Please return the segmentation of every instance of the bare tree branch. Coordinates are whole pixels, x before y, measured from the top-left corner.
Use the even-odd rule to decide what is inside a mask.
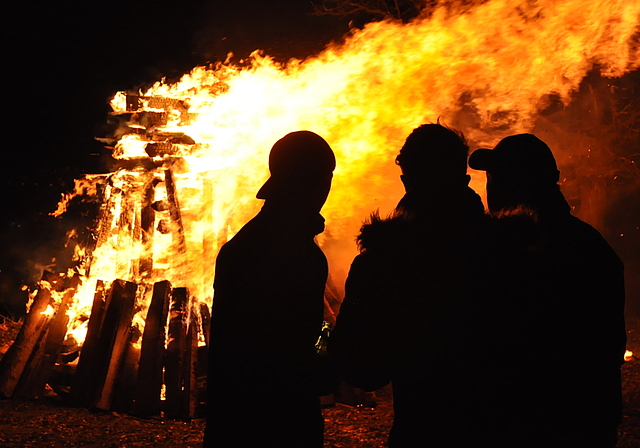
[[[426,8],[435,6],[439,0],[319,0],[314,3],[315,13],[319,15],[333,15],[344,16],[355,15],[361,13],[368,14],[381,19],[388,18],[392,18],[405,21],[408,21],[417,16]]]

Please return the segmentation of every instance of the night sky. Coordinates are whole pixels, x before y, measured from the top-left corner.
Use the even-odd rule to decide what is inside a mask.
[[[9,92],[10,137],[17,141],[11,152],[17,163],[2,164],[2,181],[19,180],[19,185],[36,170],[43,184],[72,173],[101,170],[103,149],[93,138],[99,133],[109,111],[107,100],[117,91],[147,86],[164,77],[175,79],[197,65],[226,59],[227,52],[233,51],[238,60],[259,48],[278,58],[305,57],[322,49],[326,43],[343,35],[348,30],[347,19],[312,16],[313,7],[307,0],[268,2],[252,0],[236,0],[232,2],[208,1],[122,1],[74,3],[57,2],[38,6],[18,6],[9,42],[10,64],[5,68],[11,81],[5,89]],[[2,211],[24,208],[25,204],[17,196],[2,207]],[[43,190],[35,196],[54,194]]]

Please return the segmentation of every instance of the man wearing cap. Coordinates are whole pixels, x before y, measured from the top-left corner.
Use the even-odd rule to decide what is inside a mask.
[[[574,448],[613,448],[616,443],[616,428],[621,418],[621,397],[620,366],[624,361],[626,337],[624,323],[624,284],[622,263],[603,237],[592,227],[570,214],[570,208],[558,186],[559,174],[553,154],[545,143],[532,134],[522,134],[503,138],[493,150],[479,149],[469,159],[470,168],[487,171],[487,198],[490,211],[494,213],[520,207],[528,208],[536,215],[541,234],[539,250],[541,259],[537,282],[537,306],[540,311],[531,315],[530,321],[537,329],[530,339],[536,341],[530,353],[522,353],[520,357],[527,360],[530,368],[521,375],[520,404],[504,412],[506,427],[520,419],[520,427],[531,436],[531,446]],[[514,395],[514,390],[504,391],[504,395]]]
[[[212,316],[210,363],[208,378],[209,395],[204,446],[217,448],[270,446],[289,447],[323,447],[323,421],[318,398],[324,391],[320,391],[314,347],[322,326],[323,316],[323,296],[328,269],[326,258],[313,239],[324,230],[324,220],[320,211],[329,193],[335,162],[334,154],[325,140],[308,130],[289,133],[277,141],[270,152],[269,165],[271,176],[256,196],[266,201],[260,212],[223,246],[217,258]]]
[[[374,213],[363,226],[358,239],[360,253],[352,263],[346,284],[346,294],[329,345],[330,352],[337,358],[344,379],[354,386],[373,391],[392,381],[394,398],[394,420],[388,447],[448,447],[481,446],[472,442],[474,421],[470,416],[476,410],[471,406],[473,382],[471,348],[474,344],[472,302],[479,299],[474,276],[479,265],[473,233],[484,220],[484,208],[479,196],[468,187],[469,177],[466,172],[468,147],[461,133],[439,124],[426,124],[415,129],[406,140],[396,160],[406,192],[392,215],[384,220]]]

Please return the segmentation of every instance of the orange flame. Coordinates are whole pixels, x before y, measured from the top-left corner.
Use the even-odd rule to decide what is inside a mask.
[[[336,152],[337,164],[332,191],[323,211],[328,227],[318,239],[328,256],[336,284],[341,284],[355,251],[353,239],[363,219],[374,209],[390,210],[403,192],[392,160],[411,129],[422,123],[440,120],[461,127],[473,145],[490,145],[506,135],[531,130],[548,94],[558,95],[566,105],[588,71],[597,64],[604,76],[619,76],[640,67],[640,48],[632,42],[640,23],[640,3],[623,0],[548,0],[530,1],[492,0],[460,13],[441,8],[408,24],[389,21],[368,24],[363,30],[354,30],[342,45],[332,45],[316,57],[280,64],[256,51],[245,68],[223,63],[214,68],[197,67],[175,84],[160,82],[141,94],[140,103],[132,109],[124,92],[116,94],[111,103],[115,115],[135,112],[124,126],[113,156],[128,161],[149,160],[160,166],[156,170],[122,169],[110,175],[86,179],[106,184],[97,246],[91,255],[91,274],[76,296],[80,307],[88,313],[97,279],[110,280],[120,278],[147,283],[168,278],[174,286],[187,286],[197,299],[211,303],[214,264],[217,251],[261,206],[254,195],[268,175],[267,156],[272,143],[292,130],[309,129],[323,136]],[[153,202],[167,205],[170,189],[163,172],[171,169],[182,216],[182,229],[162,206],[155,213],[152,243],[145,243],[139,219],[145,188],[154,183]],[[170,156],[148,152],[149,143],[172,149]],[[141,272],[138,261],[145,257],[153,257],[152,272]],[[481,180],[474,178],[471,186],[482,191]],[[176,231],[185,238],[176,250]],[[144,119],[144,114],[161,118],[161,122]]]

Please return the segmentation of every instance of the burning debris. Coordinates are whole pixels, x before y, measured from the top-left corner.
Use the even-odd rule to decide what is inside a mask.
[[[183,174],[182,157],[192,153],[196,143],[183,134],[156,130],[172,117],[187,111],[179,101],[135,97],[127,97],[128,110],[116,117],[126,122],[127,136],[135,135],[144,152],[133,156],[118,151],[124,145],[119,141],[113,154],[123,160],[123,166],[112,174],[89,176],[77,184],[76,193],[99,195],[102,203],[93,236],[88,247],[78,248],[74,270],[58,275],[45,273],[22,329],[0,364],[0,394],[34,399],[42,395],[57,362],[59,378],[64,371],[73,373],[72,381],[66,387],[56,384],[58,392],[69,395],[74,404],[108,410],[130,411],[145,416],[164,414],[176,418],[194,418],[199,400],[196,364],[200,353],[201,371],[205,363],[205,350],[198,350],[198,344],[206,345],[210,296],[200,295],[206,289],[196,282],[201,279],[184,280],[195,258],[201,261],[206,247],[212,247],[211,242],[202,240],[196,255],[188,256],[193,247],[191,228],[183,224],[183,214],[205,214],[206,201],[199,210],[181,208],[176,180]],[[167,107],[165,112],[138,110],[143,100],[148,108]],[[61,213],[74,195],[64,197],[57,214]],[[166,407],[161,402],[161,391],[166,388]],[[172,288],[170,281],[192,286]],[[79,342],[82,356],[76,362]]]

